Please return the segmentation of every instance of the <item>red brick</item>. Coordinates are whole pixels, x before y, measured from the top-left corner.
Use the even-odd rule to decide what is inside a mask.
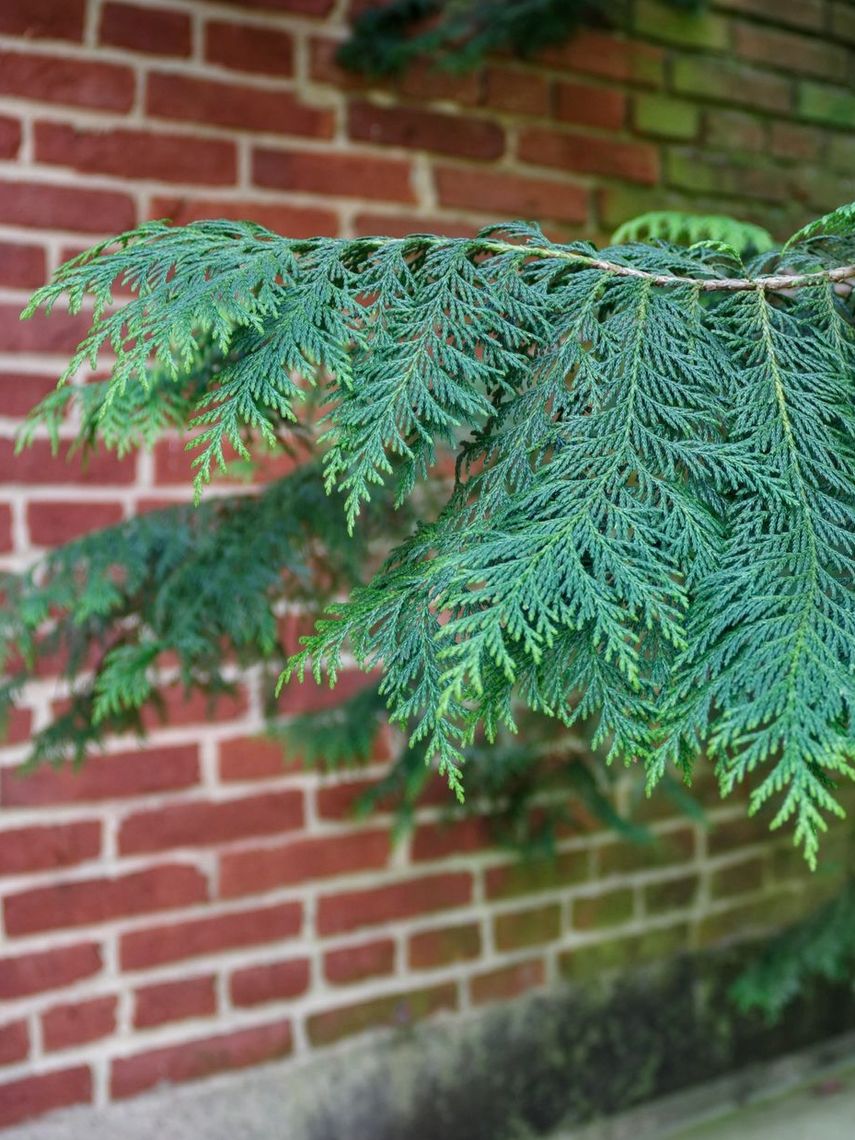
[[[21,37],[26,39],[45,38],[65,40],[83,40],[86,0],[28,0],[24,3],[11,1],[0,6],[0,33]]]
[[[64,454],[52,455],[48,440],[37,440],[18,455],[14,455],[14,441],[2,439],[0,443],[0,482],[12,484],[129,484],[135,479],[135,460],[133,456],[118,458],[114,453],[98,452],[83,460],[78,454],[69,460]],[[19,347],[17,351],[37,350],[37,341],[34,337],[34,343],[26,348]],[[58,345],[43,345],[43,351],[58,350]],[[2,327],[2,314],[0,314],[0,327]]]
[[[234,184],[236,176],[236,152],[233,142],[129,129],[95,130],[57,123],[39,122],[35,128],[35,150],[37,161],[64,166],[86,173],[105,174],[128,179],[157,179],[169,182],[188,182],[211,185]]]
[[[467,872],[429,876],[366,890],[321,897],[318,902],[317,929],[321,935],[342,933],[377,924],[384,923],[464,905],[472,900],[472,878]]]
[[[12,523],[12,513],[9,504],[0,504],[0,551],[9,553],[13,548]],[[11,742],[8,738],[10,731],[14,731],[9,722],[9,715],[7,711],[5,727],[0,727],[0,738],[5,738],[7,743]]]
[[[191,52],[191,23],[188,14],[170,10],[109,1],[103,8],[99,32],[100,43],[155,55],[187,57]]]
[[[212,20],[207,23],[205,30],[205,57],[209,61],[234,70],[278,76],[291,76],[294,69],[294,44],[292,34],[266,26],[262,27]]]
[[[530,128],[522,133],[519,146],[520,158],[533,164],[554,167],[570,172],[599,174],[649,184],[657,182],[659,170],[658,152],[653,146],[641,143],[619,141],[536,128]]]
[[[102,966],[101,953],[98,944],[90,942],[40,951],[32,951],[18,956],[0,959],[0,999],[15,999],[67,986],[98,973]]]
[[[0,415],[14,417],[27,414],[36,404],[56,387],[56,375],[29,374],[21,372],[10,372],[0,371]]]
[[[73,314],[58,308],[49,317],[41,310],[25,321],[21,319],[21,303],[8,303],[0,305],[0,351],[11,353],[27,353],[32,352],[53,353],[66,357],[72,353],[87,333],[92,319],[86,313]],[[35,451],[50,452],[48,441],[35,445]],[[28,453],[24,452],[15,462],[25,461]]]
[[[64,1004],[48,1010],[42,1015],[42,1035],[44,1047],[48,1052],[88,1043],[106,1037],[115,1031],[117,998],[110,996],[104,996],[81,1002]]]
[[[117,1099],[130,1097],[164,1082],[174,1083],[192,1080],[227,1070],[243,1068],[287,1055],[292,1051],[292,1037],[290,1021],[279,1021],[268,1025],[240,1030],[191,1042],[152,1050],[132,1056],[114,1059],[111,1070],[111,1096]]]
[[[102,62],[65,59],[60,56],[0,51],[0,94],[26,98],[44,102],[122,112],[128,111],[133,103],[135,83],[133,71],[128,67]]]
[[[89,1067],[81,1065],[68,1069],[25,1077],[15,1081],[0,1085],[0,1127],[10,1126],[59,1108],[91,1103],[92,1097],[92,1081]]]
[[[0,159],[12,159],[17,156],[20,146],[22,135],[19,121],[5,116],[0,116]]]
[[[160,691],[163,707],[162,712],[151,705],[142,711],[143,724],[150,732],[166,722],[171,726],[187,726],[197,724],[219,723],[241,717],[248,711],[248,696],[244,687],[239,686],[235,692],[218,694],[214,699],[198,689],[187,695],[181,685],[176,684],[163,687]]]
[[[51,230],[67,230],[109,235],[127,230],[135,226],[136,210],[133,200],[126,194],[111,191],[19,181],[0,182],[0,223]]]
[[[269,738],[246,736],[219,742],[219,779],[224,782],[239,782],[263,779],[267,780],[303,770],[304,766],[302,759],[287,757],[281,744]]]
[[[311,676],[307,675],[303,681],[293,680],[284,686],[279,697],[277,707],[279,714],[283,716],[297,716],[338,707],[341,703],[379,680],[379,673],[365,674],[355,669],[349,670],[344,669],[339,673],[334,689],[325,683],[318,685]]]
[[[622,92],[602,87],[594,87],[577,83],[561,82],[556,85],[556,119],[576,124],[607,129],[618,129],[625,123],[627,102],[626,97]]]
[[[200,776],[197,745],[177,745],[91,757],[79,771],[68,766],[58,769],[42,767],[32,771],[5,768],[0,771],[0,794],[4,808],[49,806],[60,804],[90,802],[175,791],[196,785]]]
[[[250,220],[280,234],[296,238],[319,236],[335,236],[338,231],[338,220],[335,212],[319,207],[304,207],[266,203],[249,200],[242,201],[189,198],[160,198],[154,198],[150,213],[153,218],[167,217],[176,224],[183,225],[191,221],[201,219],[219,219]],[[182,481],[186,481],[186,462],[182,467]]]
[[[76,503],[65,501],[40,501],[27,504],[27,520],[30,538],[35,545],[52,546],[67,542],[91,531],[111,526],[121,521],[124,514],[122,503],[102,503],[96,502]]]
[[[550,113],[552,102],[552,83],[547,76],[530,71],[492,66],[486,69],[483,102],[488,107],[517,114],[523,114],[537,116],[546,116]]]
[[[155,482],[159,485],[188,487],[193,477],[193,454],[186,449],[186,438],[166,438],[158,441],[153,448],[155,473]],[[294,456],[283,451],[273,456],[257,455],[255,478],[258,482],[269,481],[273,478],[283,477],[295,469],[298,463]],[[238,458],[229,444],[224,449],[224,459],[227,464]],[[217,481],[221,484],[231,482],[239,483],[239,479],[217,473]]]
[[[0,874],[19,874],[74,865],[98,856],[101,846],[101,824],[97,820],[71,823],[10,829],[0,832]]]
[[[291,902],[275,906],[197,919],[126,933],[120,940],[121,968],[130,970],[147,968],[221,951],[268,943],[297,935],[302,927],[302,906],[298,903]]]
[[[411,169],[409,163],[395,159],[325,153],[276,150],[256,148],[253,159],[253,180],[259,187],[365,199],[380,199],[389,201],[410,202],[415,200],[411,182]]]
[[[374,941],[345,947],[328,952],[324,958],[324,973],[326,980],[333,984],[341,985],[390,974],[393,972],[395,959],[395,942],[391,939],[381,939]]]
[[[365,101],[356,101],[349,106],[348,129],[351,138],[374,143],[420,149],[472,159],[492,159],[500,157],[504,151],[505,139],[501,127],[490,121],[457,116],[416,108],[379,106]]]
[[[134,1013],[133,1024],[135,1028],[147,1028],[175,1021],[214,1015],[217,1004],[214,975],[205,976],[153,984],[139,989],[134,994]]]
[[[636,82],[648,85],[656,85],[661,79],[665,55],[663,50],[645,43],[620,40],[607,33],[583,29],[563,42],[540,53],[537,60],[546,64],[622,82]]]
[[[220,893],[226,898],[262,892],[315,879],[379,869],[387,865],[390,853],[390,840],[387,832],[377,830],[337,836],[307,838],[273,847],[223,854],[220,863]]]
[[[0,245],[0,284],[7,287],[28,289],[37,287],[45,282],[46,270],[44,250],[39,246],[8,242]]]
[[[378,1028],[399,1028],[410,1025],[443,1010],[456,1010],[458,1005],[457,987],[451,983],[417,991],[388,995],[338,1009],[326,1010],[308,1017],[307,1028],[310,1043],[315,1046],[331,1044],[343,1038]]]
[[[332,137],[334,122],[331,110],[308,107],[292,92],[264,90],[260,88],[193,78],[176,74],[154,73],[148,79],[146,107],[148,114],[163,118],[200,123],[208,123],[245,130],[328,139]]]
[[[25,1060],[28,1056],[30,1043],[27,1023],[24,1019],[0,1026],[0,1065],[11,1064]],[[2,1098],[2,1086],[0,1086],[0,1098]]]
[[[492,845],[489,823],[485,818],[474,816],[454,821],[441,821],[423,824],[417,827],[412,838],[411,856],[414,861],[429,861],[459,854],[466,854],[486,850]]]
[[[438,166],[435,171],[439,201],[441,206],[490,213],[497,217],[551,219],[575,223],[586,221],[588,213],[588,190],[563,181],[532,178],[490,170],[486,171],[465,167]]]
[[[481,956],[481,935],[479,926],[475,923],[467,924],[424,931],[411,936],[408,949],[408,964],[411,969],[427,969],[443,967],[457,962],[471,960]]]
[[[303,793],[299,789],[268,793],[229,801],[177,803],[135,813],[123,821],[119,834],[119,852],[124,855],[166,850],[173,847],[205,846],[300,828],[303,824]]]
[[[476,1004],[506,1000],[516,997],[530,989],[545,984],[545,970],[543,961],[536,959],[501,968],[473,977],[470,982],[471,1001]]]
[[[808,37],[777,29],[737,21],[733,26],[733,50],[737,56],[776,68],[818,76],[829,81],[834,80],[845,81],[847,70],[847,53],[843,45],[836,44],[831,37],[824,39]]]
[[[300,959],[272,963],[239,969],[232,974],[230,981],[230,993],[233,1004],[242,1007],[251,1006],[294,998],[304,993],[309,986],[309,959]]]
[[[166,864],[116,877],[73,881],[49,886],[34,888],[8,896],[3,903],[7,933],[12,936],[91,924],[185,906],[206,901],[208,896],[207,880],[196,868],[177,864]]]
[[[318,788],[316,792],[316,804],[319,817],[326,820],[346,820],[354,815],[359,797],[376,785],[378,780],[369,778],[358,778],[360,779],[337,780],[331,785]]]

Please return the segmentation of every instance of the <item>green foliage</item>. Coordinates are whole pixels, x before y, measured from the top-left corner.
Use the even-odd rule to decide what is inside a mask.
[[[855,880],[850,880],[838,894],[807,918],[793,925],[771,940],[733,985],[732,996],[742,1010],[760,1009],[770,1021],[778,1021],[782,1013],[804,990],[809,981],[820,978],[833,982],[845,982],[851,978],[855,959]]]
[[[654,211],[643,214],[624,223],[615,231],[612,240],[615,244],[662,241],[671,244],[692,246],[705,244],[743,258],[754,254],[767,252],[775,246],[772,236],[762,227],[721,215],[697,215],[676,211]]]
[[[490,51],[508,49],[523,57],[565,40],[581,23],[623,21],[626,2],[611,0],[392,0],[367,8],[355,19],[351,36],[339,50],[339,61],[350,70],[373,76],[386,76],[401,73],[415,58],[428,57],[436,65],[449,70],[464,71],[479,65]],[[667,0],[673,7],[692,10],[700,6],[704,0]]]
[[[388,536],[394,547],[368,583],[355,585],[370,548],[357,547],[331,604],[283,675],[334,679],[350,656],[365,670],[382,669],[379,694],[410,742],[404,782],[430,760],[462,797],[464,764],[493,741],[509,772],[521,760],[512,738],[527,710],[566,728],[581,723],[605,757],[641,763],[651,788],[675,767],[688,780],[697,754],[711,753],[724,793],[743,780],[753,784],[752,810],[776,799],[775,825],[794,819],[796,838],[813,862],[827,814],[840,814],[833,783],[853,774],[852,652],[855,629],[855,456],[852,451],[855,333],[844,282],[855,273],[855,240],[844,229],[748,260],[716,245],[555,245],[534,227],[512,222],[468,240],[431,237],[288,240],[248,223],[202,222],[176,229],[153,223],[62,268],[29,308],[93,298],[93,328],[67,372],[69,380],[105,346],[116,357],[84,436],[91,439],[117,399],[136,407],[175,398],[175,421],[202,427],[199,490],[229,443],[243,455],[253,435],[275,444],[322,407],[322,462],[327,492],[341,496],[348,527],[364,541],[391,494],[417,521]],[[48,614],[66,613],[71,628],[141,615],[134,638],[110,649],[89,701],[89,740],[103,731],[96,718],[129,717],[153,692],[143,676],[175,627],[200,648],[179,652],[184,683],[218,686],[223,639],[254,659],[278,657],[270,599],[291,596],[273,580],[293,549],[298,580],[308,564],[306,533],[343,555],[348,542],[313,482],[308,514],[264,496],[268,516],[245,522],[247,536],[211,532],[201,551],[229,551],[221,566],[195,562],[194,574],[214,584],[189,605],[162,609],[162,579],[134,577],[150,553],[122,555],[128,582],[93,584],[104,539],[90,538],[87,586],[72,595],[70,567],[20,588],[18,600],[31,643]],[[443,449],[456,453],[455,481],[443,506],[424,499]],[[104,441],[121,447],[146,438],[129,416],[127,433],[111,428]],[[132,286],[136,296],[115,311],[111,294],[117,278]],[[175,553],[177,574],[200,553],[191,542]],[[50,581],[66,583],[57,601]]]

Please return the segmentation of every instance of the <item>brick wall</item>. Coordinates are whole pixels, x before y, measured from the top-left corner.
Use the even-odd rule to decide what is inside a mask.
[[[151,455],[98,459],[87,468],[51,458],[45,441],[16,459],[12,440],[19,417],[50,387],[82,324],[69,316],[21,324],[16,317],[29,291],[70,252],[147,217],[251,217],[289,235],[437,230],[464,234],[501,217],[536,216],[554,236],[602,236],[625,217],[656,205],[734,211],[784,234],[807,217],[855,197],[855,5],[841,0],[721,0],[694,18],[638,0],[634,39],[589,30],[530,64],[497,58],[480,74],[451,78],[417,68],[395,85],[374,86],[339,73],[333,58],[347,6],[344,0],[1,0],[0,28],[0,551],[7,566],[24,566],[43,548],[186,494],[187,464],[180,446],[166,442]],[[660,845],[638,851],[604,831],[568,837],[556,863],[521,867],[488,847],[480,825],[443,828],[429,808],[409,841],[390,851],[387,816],[354,825],[347,809],[372,769],[337,781],[282,766],[277,750],[251,737],[260,722],[252,682],[210,722],[201,703],[174,707],[172,722],[141,749],[122,741],[82,770],[16,775],[31,726],[44,723],[60,691],[47,675],[12,722],[1,768],[0,1125],[68,1104],[132,1096],[156,1084],[315,1049],[370,1028],[482,1005],[558,979],[739,935],[799,911],[805,894],[800,861],[733,802],[714,809],[710,831],[673,814],[664,799],[649,806]]]

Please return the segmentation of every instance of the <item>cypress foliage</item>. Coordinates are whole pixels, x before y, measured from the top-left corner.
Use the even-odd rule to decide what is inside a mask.
[[[841,814],[834,785],[853,774],[855,572],[854,333],[848,281],[855,275],[851,206],[752,256],[713,232],[695,244],[554,245],[536,227],[511,222],[466,240],[431,237],[290,240],[248,223],[149,224],[66,263],[27,309],[88,306],[92,327],[54,394],[31,416],[24,439],[46,426],[58,442],[61,418],[75,404],[81,412],[80,444],[125,448],[150,442],[169,424],[194,431],[197,495],[232,448],[246,457],[252,437],[277,448],[306,432],[322,411],[319,445],[326,500],[309,472],[262,496],[158,521],[141,520],[65,548],[24,579],[8,580],[3,640],[34,660],[45,619],[54,614],[54,635],[85,646],[111,637],[81,707],[84,743],[131,718],[153,697],[152,665],[166,648],[178,651],[184,682],[217,689],[223,638],[251,658],[276,659],[275,611],[288,592],[277,569],[286,566],[300,582],[319,553],[330,554],[330,605],[281,677],[289,684],[309,670],[334,682],[347,652],[366,670],[382,668],[380,693],[392,718],[462,797],[466,749],[516,731],[520,707],[567,725],[584,722],[610,758],[644,765],[650,788],[675,766],[688,779],[698,753],[712,755],[723,792],[750,780],[753,811],[771,800],[813,864],[828,815]],[[456,454],[456,477],[444,503],[429,477],[447,448]],[[109,380],[83,387],[69,383],[105,350],[113,358]],[[379,527],[393,547],[381,569],[357,585]],[[112,295],[117,281],[134,296],[116,309]],[[10,698],[25,680],[24,668],[7,685]]]

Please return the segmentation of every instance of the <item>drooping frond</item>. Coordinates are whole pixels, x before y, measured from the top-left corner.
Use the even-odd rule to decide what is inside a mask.
[[[594,741],[614,757],[643,762],[653,784],[674,759],[687,774],[698,751],[712,751],[723,787],[751,778],[755,807],[775,796],[779,822],[795,817],[797,837],[812,860],[825,815],[836,810],[832,781],[852,774],[852,647],[855,630],[855,454],[852,447],[855,335],[848,297],[855,244],[843,229],[818,254],[815,241],[748,262],[710,241],[693,246],[552,244],[535,228],[514,222],[467,240],[432,237],[287,240],[250,224],[215,222],[172,230],[156,224],[68,265],[33,302],[50,306],[65,292],[75,306],[94,297],[93,328],[69,372],[107,345],[117,357],[96,413],[107,418],[113,400],[141,400],[140,393],[178,392],[175,420],[202,428],[200,483],[229,444],[239,452],[253,433],[280,446],[291,424],[323,405],[321,446],[327,491],[341,492],[350,529],[384,484],[411,504],[420,522],[397,542],[380,571],[332,605],[286,673],[335,677],[348,655],[383,674],[380,689],[392,716],[462,795],[464,758],[476,740],[514,732],[520,703],[566,724],[595,719]],[[444,507],[435,511],[423,501],[426,474],[444,464],[443,449],[456,454],[456,480]],[[117,655],[101,684],[99,709],[116,709],[114,691],[128,691],[140,653]],[[217,366],[190,383],[204,344],[212,344]],[[134,298],[114,312],[111,291],[116,278],[131,286]]]

